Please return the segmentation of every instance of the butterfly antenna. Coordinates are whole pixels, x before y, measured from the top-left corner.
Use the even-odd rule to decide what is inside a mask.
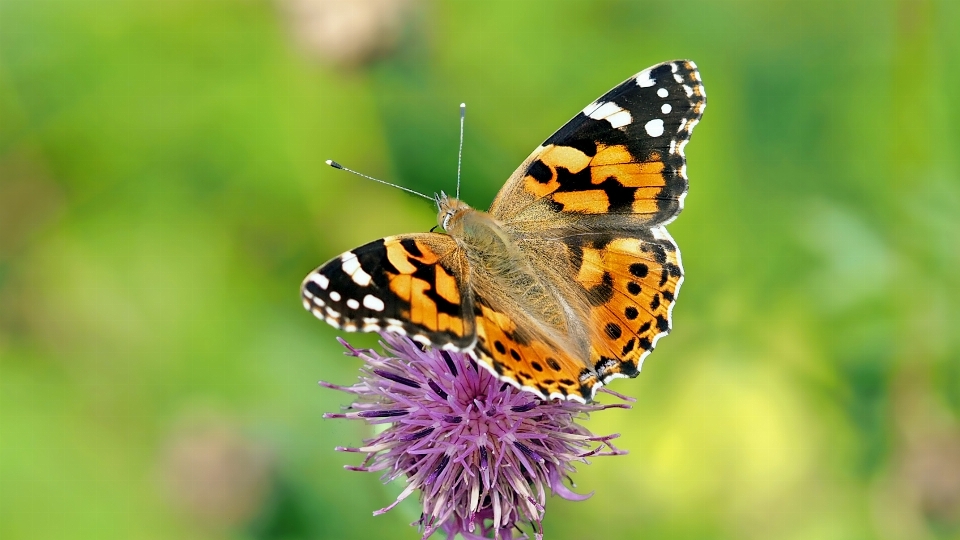
[[[456,199],[459,200],[461,172],[464,131],[465,109],[466,108],[465,103],[460,103],[460,140],[458,156],[457,186],[456,191]]]
[[[332,160],[327,160],[326,164],[336,169],[339,169],[376,182],[387,185],[430,200],[434,202],[434,198],[402,186],[391,183],[366,175],[345,167],[338,163]]]

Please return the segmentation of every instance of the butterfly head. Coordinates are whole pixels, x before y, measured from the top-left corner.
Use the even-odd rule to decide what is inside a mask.
[[[441,191],[440,194],[435,196],[436,203],[438,207],[438,223],[442,229],[449,232],[456,227],[463,212],[470,209],[468,205],[458,199],[449,196]]]

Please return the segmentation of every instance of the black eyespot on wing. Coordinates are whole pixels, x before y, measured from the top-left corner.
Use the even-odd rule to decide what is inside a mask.
[[[605,328],[605,332],[609,338],[615,340],[620,338],[622,334],[622,329],[618,324],[614,323],[608,323]]]
[[[648,266],[645,264],[637,262],[630,265],[629,270],[632,275],[639,278],[643,278],[647,276],[648,272]]]

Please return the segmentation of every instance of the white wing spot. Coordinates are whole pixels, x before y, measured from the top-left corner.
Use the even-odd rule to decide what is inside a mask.
[[[631,123],[632,117],[629,112],[624,109],[613,102],[604,102],[600,103],[594,102],[584,108],[583,113],[590,118],[597,120],[607,120],[613,128],[619,128]]]
[[[358,260],[352,253],[348,252],[342,256],[342,269],[346,274],[350,275],[354,283],[362,287],[368,286],[372,280],[371,276],[362,269]]]
[[[644,127],[647,134],[652,137],[658,137],[662,135],[664,131],[664,124],[662,119],[653,119],[646,123]]]
[[[669,94],[669,91],[665,88],[659,88],[657,91],[657,95],[662,98],[666,98]]]
[[[630,124],[632,121],[632,117],[630,113],[626,110],[622,110],[618,112],[607,117],[606,120],[610,123],[612,128],[617,129]]]
[[[330,299],[338,303],[341,299],[341,295],[336,291],[332,291],[330,294]]]
[[[346,303],[349,308],[355,310],[359,308],[360,304],[356,299],[348,299]]]
[[[321,289],[326,290],[329,285],[329,279],[325,275],[318,273],[311,275],[311,281],[317,284]]]
[[[682,83],[683,81],[683,79],[681,75],[675,73],[674,76],[675,81],[678,83]]]
[[[645,69],[636,75],[635,79],[637,83],[637,85],[643,88],[654,86],[655,82],[650,76],[651,73],[649,69]]]
[[[372,280],[371,276],[361,269],[358,269],[352,276],[353,281],[358,285],[362,287],[366,287],[370,284]]]
[[[385,306],[384,302],[380,299],[368,294],[363,299],[363,305],[369,309],[376,311],[383,311]]]
[[[661,110],[662,114],[668,114],[672,111],[672,107],[670,104],[666,103],[661,106]]]
[[[342,270],[349,275],[352,275],[356,270],[360,268],[360,264],[356,256],[351,252],[347,252],[341,256],[342,266]]]

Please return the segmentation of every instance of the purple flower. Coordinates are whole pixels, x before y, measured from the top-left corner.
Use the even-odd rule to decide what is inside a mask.
[[[362,466],[347,466],[348,471],[383,471],[384,482],[404,477],[407,485],[395,502],[373,514],[383,514],[419,489],[423,511],[417,524],[425,539],[441,528],[451,539],[457,534],[468,540],[487,538],[510,539],[520,524],[533,523],[539,540],[548,490],[568,500],[582,500],[591,496],[574,494],[563,482],[574,469],[573,462],[587,462],[587,457],[626,454],[611,443],[620,435],[594,436],[574,420],[610,407],[629,408],[629,404],[584,404],[571,401],[547,401],[500,381],[465,354],[422,348],[405,337],[382,333],[385,357],[372,350],[357,350],[341,339],[349,354],[365,361],[358,384],[347,387],[321,382],[322,386],[354,394],[354,402],[341,414],[327,413],[326,418],[362,419],[371,424],[388,424],[387,428],[358,448],[337,447],[338,451],[366,453]],[[628,402],[633,399],[602,389]]]

